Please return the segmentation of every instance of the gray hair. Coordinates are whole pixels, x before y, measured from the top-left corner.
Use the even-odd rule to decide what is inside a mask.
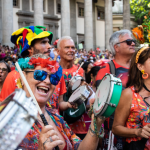
[[[60,38],[57,44],[57,48],[60,49],[60,45],[61,41],[66,40],[74,40],[69,36],[64,36]]]
[[[119,43],[119,37],[124,36],[126,34],[130,35],[131,37],[132,35],[132,34],[130,30],[124,29],[123,30],[117,31],[113,33],[109,40],[109,43],[112,54],[115,55],[116,51],[115,53],[114,45],[117,43]],[[119,44],[119,46],[120,46],[120,45]]]

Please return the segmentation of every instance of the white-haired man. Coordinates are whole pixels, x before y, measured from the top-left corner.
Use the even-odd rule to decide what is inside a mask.
[[[124,29],[113,33],[109,41],[110,48],[114,57],[114,58],[111,62],[111,64],[115,67],[110,67],[112,66],[108,63],[101,68],[98,73],[96,79],[96,87],[98,87],[102,79],[105,75],[106,73],[110,73],[114,74],[115,72],[115,76],[121,79],[122,81],[123,89],[126,88],[126,85],[128,77],[128,70],[130,66],[130,60],[132,56],[135,51],[135,40],[133,40],[132,35],[132,33],[128,30]],[[108,143],[110,142],[110,138],[109,134],[112,128],[113,121],[114,117],[114,114],[107,118],[104,124],[105,131],[104,142],[104,150],[107,150],[108,148]],[[114,145],[117,149],[118,150],[122,150],[123,148],[123,138],[116,136],[114,136],[114,143],[111,143],[111,145]],[[111,71],[114,70],[113,72]]]
[[[58,41],[57,46],[57,51],[60,56],[60,64],[63,69],[63,73],[66,84],[66,88],[68,85],[69,81],[77,70],[78,68],[78,67],[74,65],[75,49],[75,47],[74,42],[72,38],[68,36],[64,36]],[[74,133],[76,133],[82,140],[87,132],[87,131],[84,120],[83,116],[75,122],[74,123],[70,123],[69,125]],[[63,111],[69,108],[68,103],[64,102],[63,100],[67,99],[68,96],[60,96],[59,103],[60,112],[61,111]],[[83,76],[83,70],[82,68],[78,70],[78,75]],[[74,112],[72,112],[72,114],[77,113],[79,112],[76,111]]]

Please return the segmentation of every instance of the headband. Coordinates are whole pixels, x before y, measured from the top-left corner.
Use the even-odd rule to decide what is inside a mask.
[[[145,49],[150,48],[148,47],[142,47],[138,52],[136,55],[136,58],[135,63],[137,63],[140,55]]]

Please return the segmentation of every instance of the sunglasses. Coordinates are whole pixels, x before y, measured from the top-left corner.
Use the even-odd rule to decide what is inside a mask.
[[[128,39],[126,40],[115,44],[118,44],[126,42],[127,45],[131,45],[133,41],[134,44],[136,44],[136,40],[132,39]]]
[[[57,74],[57,72],[54,74],[49,75],[46,71],[40,70],[37,70],[33,71],[24,71],[27,72],[34,72],[34,76],[33,74],[34,79],[40,81],[44,81],[46,78],[48,74],[49,76],[49,77],[51,84],[56,85],[57,85],[60,80],[60,78]]]
[[[2,69],[2,73],[4,71],[7,71],[7,68],[0,68],[1,71]]]

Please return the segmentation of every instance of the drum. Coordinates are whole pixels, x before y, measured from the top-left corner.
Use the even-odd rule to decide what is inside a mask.
[[[93,111],[96,117],[97,116],[102,116],[109,117],[115,110],[119,102],[122,90],[122,83],[120,79],[115,77],[111,74],[106,74],[103,78],[96,92],[94,105],[93,106]]]
[[[24,91],[21,89],[17,89],[16,91],[9,96],[1,103],[0,104],[0,150],[12,150],[16,149],[18,145],[19,145],[26,135],[35,121],[37,116],[37,109],[35,104],[33,103],[32,98],[27,98],[26,95],[25,91]]]
[[[78,108],[77,109],[71,108],[69,108],[63,112],[64,120],[67,121],[68,125],[69,124],[73,123],[80,119],[82,115],[86,112],[86,105],[88,102],[89,98],[90,98],[95,94],[91,89],[89,86],[85,85],[84,85],[82,86],[81,86],[74,91],[70,97],[68,101],[68,102],[72,103],[72,102],[77,104],[78,106]]]
[[[90,91],[88,90],[86,85],[82,85],[84,86],[81,86],[74,91],[70,97],[68,101],[68,102],[73,103],[71,102],[76,103],[79,105],[86,101],[90,95]]]
[[[81,84],[82,81],[84,80],[82,76],[74,76],[73,79],[70,80],[69,83],[68,87],[71,92],[72,92],[78,88]]]

